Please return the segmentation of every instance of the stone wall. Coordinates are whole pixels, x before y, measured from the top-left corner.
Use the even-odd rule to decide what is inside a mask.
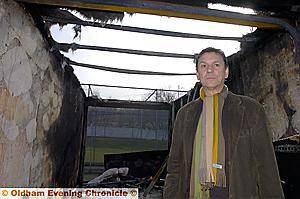
[[[0,0],[0,187],[8,186],[27,187],[52,187],[57,186],[68,187],[75,186],[78,175],[80,158],[80,151],[82,136],[84,104],[84,93],[70,66],[64,66],[49,52],[47,44],[34,24],[30,15],[26,13],[24,9],[15,2],[10,0]]]
[[[264,105],[273,133],[273,139],[277,140],[281,137],[285,137],[293,134],[300,133],[300,68],[299,64],[295,62],[295,51],[292,39],[291,38],[288,33],[276,32],[265,32],[257,31],[252,35],[262,38],[255,43],[247,43],[243,44],[240,52],[230,57],[233,73],[234,71],[232,84],[235,91],[255,98]]]

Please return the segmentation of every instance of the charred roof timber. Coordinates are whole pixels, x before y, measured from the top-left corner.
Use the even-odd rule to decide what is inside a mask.
[[[55,23],[64,24],[68,24],[66,23],[72,24],[102,28],[109,29],[124,31],[134,32],[139,33],[150,34],[164,36],[168,36],[185,38],[204,39],[225,40],[233,40],[242,42],[249,42],[257,40],[255,39],[257,38],[244,36],[245,37],[231,37],[215,36],[196,34],[190,33],[186,33],[170,31],[152,29],[144,28],[134,27],[119,25],[101,23],[88,21],[84,21],[80,19],[76,18],[60,18],[53,16],[43,16],[43,19],[48,22],[55,24]]]
[[[168,1],[168,3],[161,1],[148,1],[114,0],[110,1],[100,0],[80,0],[82,1],[74,0],[57,1],[45,0],[18,0],[19,2],[36,3],[36,4],[53,5],[63,7],[79,8],[97,10],[101,10],[121,12],[136,13],[152,14],[164,16],[178,17],[185,18],[202,20],[234,24],[252,26],[260,28],[282,28],[289,32],[293,38],[296,49],[296,61],[300,64],[300,55],[299,51],[300,45],[300,39],[299,34],[295,28],[287,22],[281,19],[267,16],[249,15],[217,10],[213,10],[194,4],[189,1],[186,5],[178,4],[178,1]],[[288,6],[299,5],[299,3],[295,1],[288,1]],[[266,5],[266,3],[261,3],[257,1],[252,1],[254,5]],[[211,3],[223,3],[221,1],[206,1]],[[274,5],[281,5],[279,1],[276,1]],[[224,2],[228,6],[228,1]],[[295,10],[295,6],[290,8]],[[233,3],[237,1],[229,1]],[[247,2],[243,2],[242,5],[246,3]],[[193,6],[186,6],[191,5]]]
[[[181,58],[185,58],[194,59],[194,55],[189,54],[169,53],[164,52],[144,51],[140,50],[124,49],[120,48],[104,47],[98,46],[82,45],[74,43],[70,44],[66,43],[57,43],[57,47],[58,49],[66,52],[70,49],[74,51],[78,49],[92,50],[105,51],[121,53],[133,54],[140,55],[153,56],[166,57]]]
[[[275,18],[255,16],[217,10],[213,10],[202,7],[191,6],[187,6],[183,5],[166,3],[161,1],[147,1],[141,0],[137,1],[125,0],[114,0],[110,1],[102,0],[68,0],[62,1],[40,0],[17,0],[20,2],[35,3],[49,5],[54,5],[63,7],[80,8],[96,10],[102,10],[122,12],[135,13],[153,14],[163,16],[179,17],[184,18],[203,20],[224,23],[228,23],[232,24],[253,26],[261,28],[276,28],[280,27],[280,24],[276,23]]]
[[[90,64],[81,63],[70,60],[68,58],[64,58],[67,60],[68,64],[78,66],[89,68],[97,69],[107,71],[121,73],[128,74],[132,74],[149,75],[156,75],[173,76],[191,75],[195,75],[195,73],[172,73],[160,72],[150,71],[134,70],[124,69],[109,67],[96,65]]]

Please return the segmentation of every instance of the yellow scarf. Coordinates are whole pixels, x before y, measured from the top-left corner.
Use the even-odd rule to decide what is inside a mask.
[[[200,90],[200,97],[203,101],[203,109],[199,119],[196,135],[195,135],[191,175],[190,198],[209,198],[209,191],[213,186],[226,187],[225,160],[225,143],[223,134],[222,129],[221,121],[223,105],[228,92],[228,89],[225,85],[222,92],[213,96],[206,96],[202,87]]]

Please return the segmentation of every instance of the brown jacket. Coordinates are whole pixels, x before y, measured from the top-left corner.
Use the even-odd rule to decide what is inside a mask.
[[[279,199],[284,198],[279,178],[279,174],[272,144],[270,134],[268,130],[265,113],[261,105],[251,98],[234,94],[229,92],[224,104],[222,116],[222,127],[226,143],[227,169],[227,175],[229,183],[229,199]],[[194,138],[197,126],[202,109],[203,101],[199,99],[186,105],[180,109],[177,115],[173,132],[172,142],[169,157],[167,171],[166,183],[164,191],[164,199],[182,199],[189,198],[190,177]]]

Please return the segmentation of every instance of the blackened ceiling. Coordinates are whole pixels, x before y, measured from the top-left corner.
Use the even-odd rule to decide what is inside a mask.
[[[241,0],[197,0],[199,1],[191,0],[155,0],[153,1],[185,5],[194,6],[207,7],[207,3],[211,3],[218,4],[216,3],[232,6],[249,8],[253,9],[259,13],[263,13],[279,17],[292,18],[298,18],[300,15],[300,1],[298,0],[253,0],[249,1]]]

